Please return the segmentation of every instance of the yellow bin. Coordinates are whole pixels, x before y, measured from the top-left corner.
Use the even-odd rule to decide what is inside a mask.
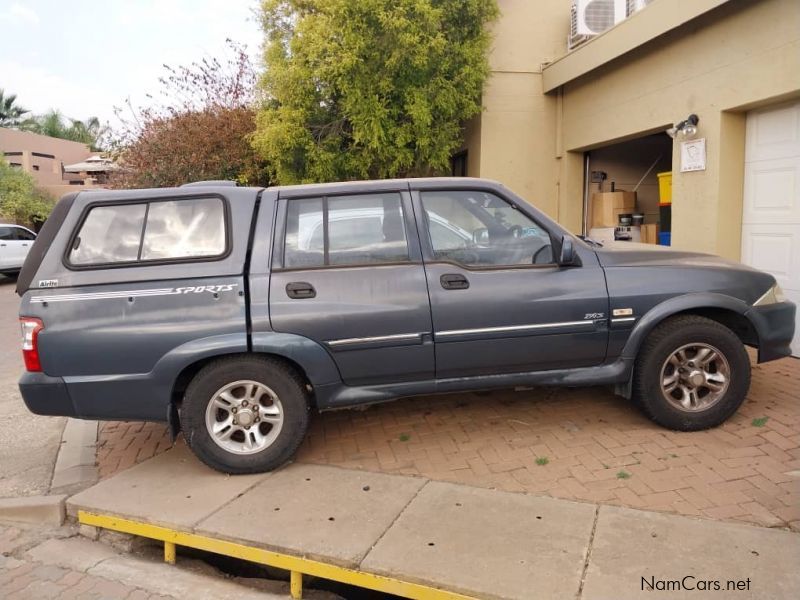
[[[671,204],[672,200],[672,172],[663,172],[657,174],[659,185],[659,204]]]

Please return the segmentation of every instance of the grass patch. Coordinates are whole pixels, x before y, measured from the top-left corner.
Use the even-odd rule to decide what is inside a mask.
[[[629,479],[632,475],[626,471],[622,470],[616,474],[616,478],[619,479]]]
[[[765,426],[765,425],[769,419],[769,417],[764,416],[766,417],[754,418],[751,423],[753,427],[761,427]]]
[[[406,433],[403,433],[399,435],[399,439],[401,442],[405,442],[409,441],[411,437],[410,434]]]
[[[540,457],[535,458],[535,463],[540,466],[548,465],[549,461],[548,457],[544,456]]]

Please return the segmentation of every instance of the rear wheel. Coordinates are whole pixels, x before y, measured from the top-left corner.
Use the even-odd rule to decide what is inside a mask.
[[[309,410],[303,382],[291,368],[276,360],[263,357],[238,357],[215,361],[201,369],[187,388],[181,409],[181,424],[189,446],[202,461],[213,468],[231,474],[255,473],[274,469],[289,461],[305,437],[309,418]]]
[[[633,383],[633,396],[646,415],[658,424],[676,430],[689,431],[705,429],[721,424],[735,412],[745,399],[750,383],[750,361],[744,346],[733,332],[715,321],[695,315],[673,317],[659,325],[646,340],[636,360]]]

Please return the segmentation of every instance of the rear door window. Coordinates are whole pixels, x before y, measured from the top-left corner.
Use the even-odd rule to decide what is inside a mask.
[[[74,266],[84,266],[119,264],[131,264],[166,260],[209,259],[223,256],[227,248],[226,221],[224,204],[221,198],[211,197],[97,206],[90,209],[72,242],[67,261]]]
[[[284,260],[285,268],[300,268],[394,263],[409,261],[408,247],[401,198],[398,193],[386,193],[289,200],[287,211]]]
[[[15,230],[16,239],[22,241],[31,241],[35,240],[35,234],[23,228],[17,227]]]

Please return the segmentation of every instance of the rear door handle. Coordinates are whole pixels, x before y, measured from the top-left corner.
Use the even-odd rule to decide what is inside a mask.
[[[469,282],[466,277],[460,274],[443,274],[440,278],[440,282],[443,288],[448,290],[469,289]]]
[[[313,286],[307,282],[294,282],[286,284],[286,292],[289,297],[295,299],[304,299],[313,298],[316,296],[316,292]]]

